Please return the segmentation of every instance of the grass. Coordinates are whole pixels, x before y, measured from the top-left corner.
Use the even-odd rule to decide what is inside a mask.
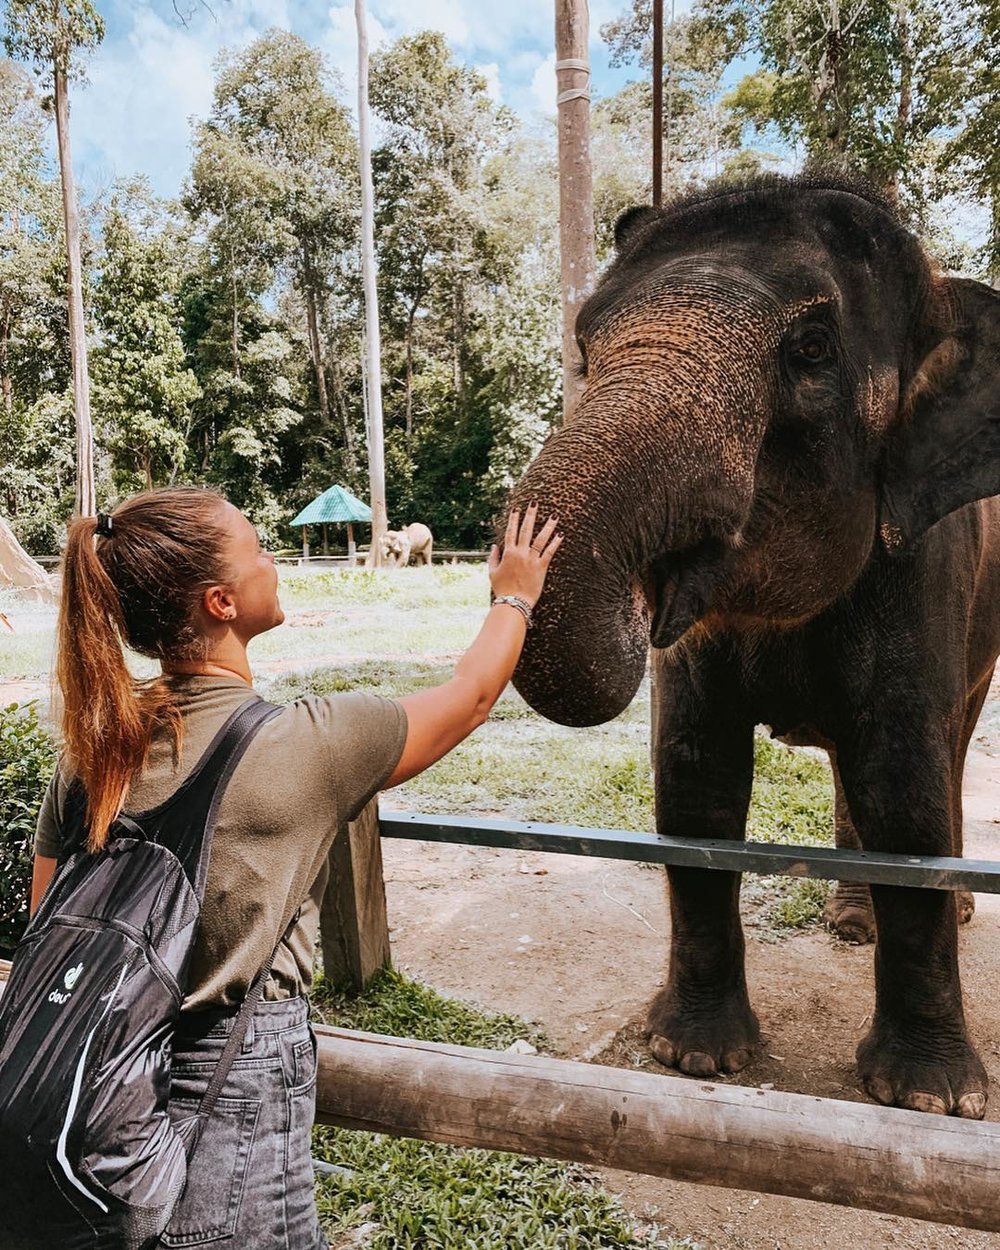
[[[339,991],[320,976],[311,994],[314,1022],[351,1029],[430,1042],[504,1050],[520,1039],[539,1047],[544,1046],[544,1036],[517,1016],[485,1012],[474,1005],[441,995],[393,970],[380,973],[361,995],[353,996]]]
[[[632,1220],[615,1197],[602,1189],[585,1169],[552,1161],[529,1159],[507,1153],[457,1148],[366,1133],[319,1127],[314,1130],[313,1154],[334,1169],[317,1180],[317,1206],[333,1247],[364,1246],[374,1250],[565,1250],[696,1250],[692,1242],[670,1239],[654,1222]],[[360,998],[340,996],[320,979],[314,991],[314,1018],[329,1024],[444,1043],[503,1049],[519,1038],[540,1042],[525,1023],[512,1016],[485,1013],[468,1004],[449,999],[394,972],[384,973]]]

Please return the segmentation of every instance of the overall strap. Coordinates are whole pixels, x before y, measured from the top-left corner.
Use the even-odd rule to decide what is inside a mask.
[[[231,1066],[241,1047],[252,1017],[260,1000],[278,950],[282,942],[297,921],[301,909],[300,906],[292,915],[279,940],[257,975],[241,1005],[209,1083],[199,1105],[195,1130],[186,1140],[187,1154],[189,1162],[200,1137],[202,1128],[210,1116],[222,1091]]]

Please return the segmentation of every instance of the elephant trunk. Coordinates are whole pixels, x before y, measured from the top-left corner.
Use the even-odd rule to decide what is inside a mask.
[[[535,709],[552,720],[578,726],[601,723],[620,713],[633,698],[645,672],[652,623],[654,645],[668,646],[702,614],[750,511],[756,457],[764,427],[762,386],[743,372],[693,368],[690,358],[663,355],[662,339],[654,348],[662,357],[649,368],[652,347],[642,353],[643,371],[627,365],[605,369],[584,396],[572,422],[552,436],[513,493],[512,508],[538,501],[540,519],[556,513],[566,541],[552,565],[514,681],[518,690]]]

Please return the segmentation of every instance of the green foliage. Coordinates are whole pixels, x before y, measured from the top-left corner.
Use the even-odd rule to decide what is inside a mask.
[[[489,1013],[455,999],[445,997],[389,968],[378,975],[361,995],[352,996],[337,990],[321,977],[314,986],[311,997],[314,1019],[320,1023],[358,1030],[425,1041],[504,1050],[518,1040],[527,1040],[540,1047],[544,1038],[513,1015]]]
[[[104,20],[91,0],[6,0],[6,14],[3,41],[7,54],[12,57],[36,62],[47,70],[54,64],[65,74],[70,71],[74,49],[89,50],[101,44],[105,31]]]
[[[35,705],[11,705],[0,707],[0,954],[9,958],[28,920],[34,835],[38,811],[55,766],[56,752],[51,736],[40,723]]]
[[[317,1205],[325,1227],[333,1234],[364,1225],[369,1250],[507,1250],[677,1250],[697,1250],[693,1243],[676,1241],[654,1227],[637,1230],[617,1199],[605,1192],[583,1168],[480,1150],[459,1150],[415,1141],[333,1130],[315,1130],[314,1153],[341,1171],[318,1182]]]
[[[769,921],[777,929],[800,929],[822,924],[824,908],[834,883],[824,880],[806,879],[794,883],[770,910]]]
[[[833,785],[831,772],[826,761],[804,751],[784,746],[759,733],[754,742],[755,777],[747,829],[747,839],[802,845],[833,845]]]
[[[104,254],[93,298],[101,338],[90,359],[99,435],[121,476],[122,493],[172,482],[186,457],[192,405],[202,394],[187,361],[180,333],[181,314],[178,301],[183,256],[175,225],[152,196],[142,180],[116,189],[103,220]]]

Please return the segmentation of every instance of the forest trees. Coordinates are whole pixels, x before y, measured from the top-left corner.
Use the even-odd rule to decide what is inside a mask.
[[[760,141],[823,163],[859,169],[897,198],[916,227],[941,230],[932,208],[947,193],[988,201],[990,180],[996,185],[996,104],[998,93],[995,4],[988,0],[970,6],[956,0],[710,0],[697,0],[690,16],[679,21],[668,35],[668,62],[682,97],[690,69],[707,51],[706,68],[715,67],[716,81],[729,77],[732,87],[721,96],[721,131],[734,147]],[[648,58],[652,0],[633,0],[621,17],[603,29],[619,61]],[[746,146],[733,163],[741,169],[753,164],[753,146]],[[946,258],[954,243],[942,229],[936,239]]]
[[[216,63],[213,107],[193,131],[190,172],[179,203],[160,202],[137,177],[81,197],[81,296],[91,352],[99,498],[109,502],[144,485],[186,481],[214,485],[243,507],[273,545],[293,544],[287,522],[302,505],[336,481],[363,493],[366,472],[356,139],[342,89],[317,50],[288,32],[273,30]],[[510,484],[561,416],[557,174],[553,131],[526,126],[491,98],[482,75],[456,61],[442,35],[424,31],[378,50],[371,66],[387,483],[390,523],[428,522],[443,546],[484,546]],[[918,224],[944,195],[964,197],[992,227],[978,264],[1000,276],[1000,149],[996,143],[1000,35],[994,0],[969,0],[962,23],[950,0],[702,0],[667,31],[667,193],[813,154],[859,164],[896,193]],[[52,112],[30,73],[0,61],[0,505],[21,541],[36,554],[54,554],[74,503],[73,385],[66,294],[67,266],[58,171],[48,154]],[[639,63],[638,80],[593,105],[592,142],[599,261],[610,255],[614,220],[623,209],[650,196],[650,0],[623,0],[623,15],[604,29],[616,61]],[[968,241],[951,255],[973,265]],[[59,0],[83,13],[86,0]]]

